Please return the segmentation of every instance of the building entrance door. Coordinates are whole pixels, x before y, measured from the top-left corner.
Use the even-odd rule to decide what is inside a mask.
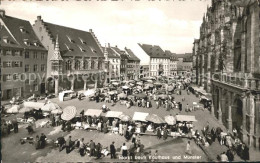
[[[7,91],[7,97],[6,95],[7,99],[11,99],[12,97],[12,91],[13,90],[9,89]]]
[[[40,93],[43,94],[45,93],[45,83],[41,83],[40,88]]]

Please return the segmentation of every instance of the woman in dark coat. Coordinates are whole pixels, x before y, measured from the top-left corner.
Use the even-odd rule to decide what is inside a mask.
[[[40,143],[39,136],[37,135],[34,143],[35,147],[36,150],[40,148]]]
[[[166,129],[164,129],[163,135],[163,139],[166,140],[168,136],[168,130]]]
[[[245,161],[249,160],[249,149],[247,145],[244,145],[243,156],[242,154],[242,159]]]
[[[103,129],[104,133],[107,133],[108,131],[107,123],[104,123],[103,125]]]
[[[161,137],[161,131],[159,127],[157,129],[157,139],[160,139]]]

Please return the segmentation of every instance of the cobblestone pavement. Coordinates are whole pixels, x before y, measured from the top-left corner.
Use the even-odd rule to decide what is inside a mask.
[[[2,138],[2,149],[3,161],[7,162],[11,162],[24,161],[22,162],[35,161],[44,162],[49,161],[56,162],[84,161],[96,161],[95,159],[87,156],[81,157],[76,150],[67,155],[64,150],[61,152],[51,146],[41,150],[35,151],[33,146],[29,144],[19,145],[19,139],[28,135],[24,129],[20,129],[21,131],[17,134],[12,134],[7,137]],[[168,138],[166,141],[162,140],[157,140],[155,136],[140,136],[140,140],[145,146],[145,151],[148,152],[151,150],[157,149],[160,155],[165,156],[177,156],[173,158],[171,157],[168,161],[181,161],[185,162],[189,161],[208,161],[209,158],[216,160],[217,155],[227,150],[227,146],[222,146],[216,141],[210,146],[205,148],[207,155],[192,141],[192,149],[195,156],[199,156],[201,158],[195,159],[185,158],[185,149],[187,141],[185,138],[179,139]],[[132,107],[128,110],[125,105],[121,105],[118,103],[114,106],[108,103],[107,106],[112,110],[117,111],[121,111],[132,117],[135,111],[153,113],[163,117],[170,114],[176,115],[176,113],[181,114],[195,115],[197,122],[194,122],[195,129],[202,130],[203,127],[209,122],[210,127],[216,127],[220,126],[224,131],[226,130],[224,126],[218,123],[218,121],[206,110],[199,110],[188,113],[184,111],[174,110],[167,111],[163,108],[156,109],[155,107],[151,108]],[[113,141],[115,141],[115,145],[118,149],[125,141],[124,137],[115,134],[109,133],[105,135],[96,131],[73,130],[71,133],[67,133],[59,132],[50,136],[48,133],[53,132],[55,128],[42,128],[37,130],[36,133],[32,135],[34,137],[42,132],[47,133],[47,138],[55,139],[63,133],[65,135],[71,135],[73,139],[77,139],[83,137],[85,138],[85,142],[92,140],[96,142],[100,142],[104,147],[108,146]],[[74,99],[68,101],[60,102],[59,102],[57,98],[50,100],[64,108],[69,105],[76,106],[78,114],[83,110],[92,109],[101,109],[101,106],[105,103],[98,103],[85,99],[81,101]],[[179,102],[184,96],[186,100],[183,103],[184,108],[187,103],[191,106],[193,102],[198,102],[198,98],[193,95],[187,95],[185,91],[182,91],[182,95],[175,95],[176,102]],[[259,160],[258,156],[259,152],[252,149],[250,150],[251,160]],[[101,159],[104,161],[111,161],[110,157],[106,157]],[[18,153],[11,157],[10,153],[14,153],[13,148]],[[240,161],[241,158],[235,157],[235,161]],[[181,155],[181,160],[177,157]],[[155,106],[154,101],[151,105]],[[149,157],[144,157],[141,159],[145,159]],[[163,159],[159,161],[167,161]],[[116,161],[122,161],[121,159]],[[129,143],[127,143],[128,147]]]

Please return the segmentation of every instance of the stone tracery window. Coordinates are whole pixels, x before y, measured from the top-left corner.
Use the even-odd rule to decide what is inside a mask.
[[[71,70],[72,68],[71,61],[69,59],[67,62],[66,60],[65,66],[66,70]]]
[[[80,62],[81,61],[77,60],[75,62],[75,70],[80,70]]]

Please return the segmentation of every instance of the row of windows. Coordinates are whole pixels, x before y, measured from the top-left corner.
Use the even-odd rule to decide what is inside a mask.
[[[45,64],[41,64],[40,67],[40,71],[43,72],[46,70],[46,65]],[[34,72],[38,72],[39,70],[38,71],[38,66],[37,64],[33,65],[32,69],[33,68],[32,72],[33,71]],[[30,65],[25,65],[25,72],[30,72],[31,70],[31,69]]]
[[[3,64],[3,68],[7,68],[16,67],[22,67],[22,62],[20,61],[4,61]]]
[[[25,52],[25,58],[27,59],[31,58],[32,57],[34,59],[38,59],[40,54],[40,59],[43,60],[45,59],[45,53],[38,54],[37,52],[34,52],[31,57],[30,57],[30,53],[29,52]]]
[[[152,69],[154,70],[155,69],[159,69],[160,66],[158,65],[152,65]],[[168,69],[168,65],[161,65],[165,68],[163,69]]]
[[[113,62],[119,63],[119,59],[112,59],[112,63]]]
[[[82,68],[85,69],[89,69],[89,66],[90,66],[91,69],[95,69],[96,67],[95,67],[96,65],[99,70],[100,69],[102,68],[102,62],[100,61],[97,62],[97,66],[95,63],[96,62],[92,60],[91,62],[90,60],[90,65],[89,65],[89,61],[84,61],[83,64],[83,66],[81,62],[82,61],[76,60],[74,64],[75,71],[76,70],[81,70]],[[66,61],[65,65],[65,69],[68,70],[72,70],[72,65],[73,67],[72,61],[68,60],[69,61]]]
[[[19,56],[23,56],[23,52],[19,50],[4,50],[0,49],[0,54],[2,55],[6,55]],[[38,54],[37,52],[33,52],[32,57],[32,58],[37,59],[39,58],[43,60],[44,58],[45,60],[45,53]],[[30,58],[30,55],[28,51],[26,51],[25,54],[25,58]]]
[[[152,57],[151,62],[166,62],[170,59],[161,59],[153,58]]]

